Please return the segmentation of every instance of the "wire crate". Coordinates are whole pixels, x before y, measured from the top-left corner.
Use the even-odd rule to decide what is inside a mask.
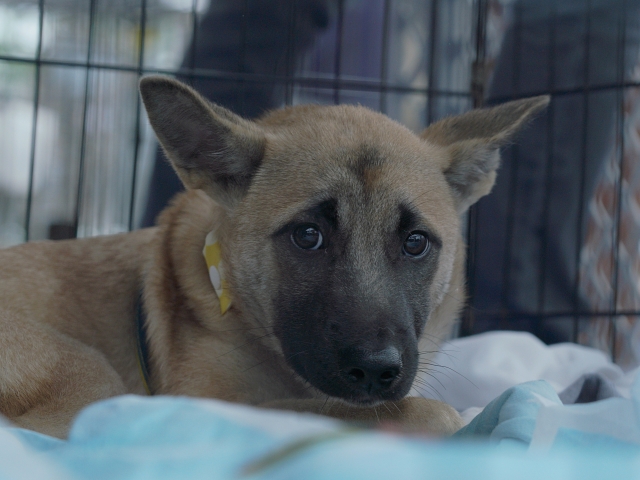
[[[629,369],[640,361],[640,208],[640,69],[638,65],[640,1],[428,0],[295,0],[264,2],[255,0],[0,0],[0,247],[32,240],[72,238],[122,232],[148,224],[178,184],[161,158],[137,93],[138,78],[147,73],[176,75],[215,101],[251,118],[286,103],[357,103],[383,112],[417,132],[435,120],[487,104],[545,93],[552,94],[552,105],[505,154],[495,191],[470,210],[467,223],[469,303],[460,320],[460,336],[498,328],[528,330],[549,342],[568,340],[598,347]]]

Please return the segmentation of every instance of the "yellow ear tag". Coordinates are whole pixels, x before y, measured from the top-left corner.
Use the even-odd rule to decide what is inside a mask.
[[[222,314],[226,313],[231,304],[231,298],[228,291],[228,286],[225,279],[224,270],[221,259],[221,254],[220,243],[217,241],[214,230],[207,235],[203,252],[209,274],[210,280],[219,299],[221,311]]]

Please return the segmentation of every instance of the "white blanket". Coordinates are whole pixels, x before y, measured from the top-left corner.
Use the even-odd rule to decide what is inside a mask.
[[[625,399],[630,397],[630,389],[638,369],[624,372],[603,353],[595,349],[570,343],[565,343],[548,346],[531,334],[522,332],[496,331],[449,341],[442,346],[442,350],[428,366],[428,370],[419,373],[414,393],[445,401],[462,413],[464,419],[468,422],[487,404],[507,389],[518,384],[535,380],[546,380],[559,393],[586,373],[596,373],[612,383]]]

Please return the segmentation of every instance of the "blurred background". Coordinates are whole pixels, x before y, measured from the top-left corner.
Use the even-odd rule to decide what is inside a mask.
[[[355,103],[383,112],[418,132],[435,120],[477,107],[544,93],[552,94],[552,105],[506,151],[495,191],[472,208],[467,218],[469,303],[460,320],[459,336],[500,328],[530,331],[548,343],[572,341],[601,348],[626,369],[640,364],[640,125],[640,0],[165,0],[0,0],[0,247],[5,247],[32,240],[73,238],[116,233],[152,224],[158,212],[180,187],[158,148],[136,92],[139,77],[149,73],[171,74],[192,85],[212,100],[250,118],[282,105],[305,103]]]

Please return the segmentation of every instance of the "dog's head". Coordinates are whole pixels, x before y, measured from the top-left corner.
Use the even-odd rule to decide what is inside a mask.
[[[356,106],[302,106],[276,111],[253,123],[205,100],[188,87],[164,77],[147,77],[141,81],[141,93],[152,125],[169,159],[187,188],[202,189],[225,209],[223,251],[235,304],[246,317],[275,333],[277,348],[294,371],[322,392],[354,403],[368,404],[401,398],[408,393],[418,368],[418,340],[450,291],[463,255],[460,245],[460,214],[492,188],[499,161],[499,149],[529,117],[548,103],[546,96],[519,101],[446,119],[427,128],[420,137],[381,114]],[[458,306],[463,296],[458,290],[455,301]]]

